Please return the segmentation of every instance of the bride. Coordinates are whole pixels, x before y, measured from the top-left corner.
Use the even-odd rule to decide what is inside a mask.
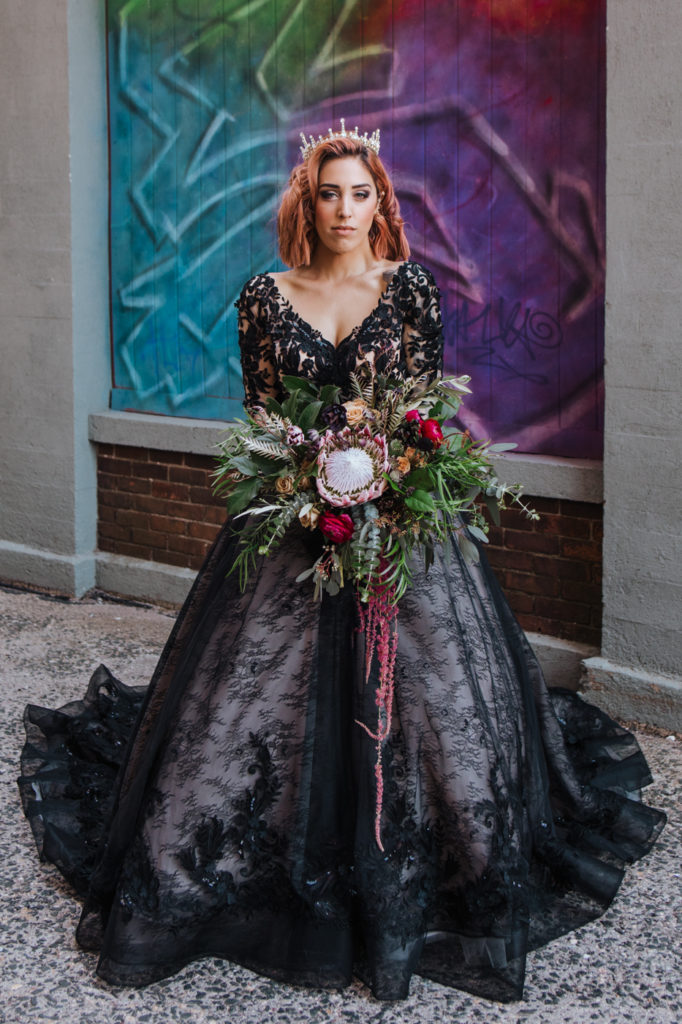
[[[455,544],[449,562],[439,552],[427,574],[415,560],[412,587],[400,602],[392,727],[382,752],[381,846],[375,841],[376,744],[359,725],[375,713],[373,685],[365,685],[355,597],[351,585],[317,603],[296,576],[310,565],[310,532],[292,530],[276,553],[259,559],[243,593],[230,571],[239,547],[238,525],[228,520],[199,572],[146,692],[128,689],[100,665],[84,698],[56,711],[28,706],[20,791],[41,855],[57,865],[85,900],[76,938],[85,949],[99,952],[98,974],[112,984],[144,986],[203,956],[225,957],[281,981],[337,989],[359,975],[379,1000],[404,998],[413,973],[502,1002],[522,997],[526,951],[602,914],[620,886],[624,865],[649,851],[666,818],[635,799],[651,777],[633,736],[567,691],[548,691],[530,649],[486,563],[467,565]],[[380,138],[342,130],[305,142],[278,214],[280,251],[289,271],[250,279],[239,298],[239,335],[247,406],[254,411],[271,396],[282,399],[285,374],[348,388],[349,376],[370,361],[378,371],[437,377],[443,365],[439,292],[430,271],[411,261],[394,188],[378,155]]]

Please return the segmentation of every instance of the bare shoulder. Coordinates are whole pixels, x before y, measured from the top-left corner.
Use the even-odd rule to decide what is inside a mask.
[[[298,271],[295,269],[291,269],[286,271],[272,272],[267,275],[277,283],[288,280],[296,279],[299,275]]]
[[[403,261],[395,261],[383,260],[381,266],[382,276],[390,279],[403,265]]]

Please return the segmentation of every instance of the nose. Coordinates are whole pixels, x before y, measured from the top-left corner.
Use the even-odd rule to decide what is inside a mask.
[[[351,215],[350,200],[349,196],[341,195],[339,198],[339,202],[337,208],[337,215],[345,219]]]

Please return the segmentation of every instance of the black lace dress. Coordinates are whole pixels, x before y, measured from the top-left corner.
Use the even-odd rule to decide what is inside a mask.
[[[98,973],[110,983],[143,986],[202,956],[226,957],[266,975],[298,984],[336,988],[360,975],[380,1000],[405,997],[412,972],[503,1002],[522,996],[526,951],[598,916],[615,896],[625,864],[648,852],[665,818],[635,799],[650,775],[634,738],[604,715],[567,692],[547,690],[529,646],[485,563],[473,568],[461,562],[456,544],[449,564],[437,559],[427,575],[415,566],[415,586],[400,603],[393,725],[383,756],[382,853],[374,839],[376,745],[356,723],[373,721],[374,685],[365,686],[354,596],[349,587],[318,605],[295,576],[312,562],[306,533],[260,563],[243,594],[229,573],[238,540],[229,523],[218,537],[184,605],[147,691],[128,689],[100,666],[83,700],[54,711],[29,706],[20,792],[42,856],[56,863],[85,899],[77,941],[100,954]],[[406,262],[392,276],[376,309],[336,348],[298,316],[267,275],[248,282],[239,301],[240,335],[247,402],[279,393],[282,373],[344,384],[350,371],[371,358],[380,370],[439,373],[443,351],[437,288],[427,270]]]

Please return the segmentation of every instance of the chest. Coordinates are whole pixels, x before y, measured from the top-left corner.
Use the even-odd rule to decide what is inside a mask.
[[[402,319],[395,308],[388,304],[383,304],[373,310],[336,345],[325,338],[320,330],[311,327],[287,304],[278,304],[269,328],[273,357],[279,377],[286,375],[304,376],[316,381],[343,384],[350,374],[367,362],[372,362],[380,373],[388,373],[398,368],[402,357]]]

